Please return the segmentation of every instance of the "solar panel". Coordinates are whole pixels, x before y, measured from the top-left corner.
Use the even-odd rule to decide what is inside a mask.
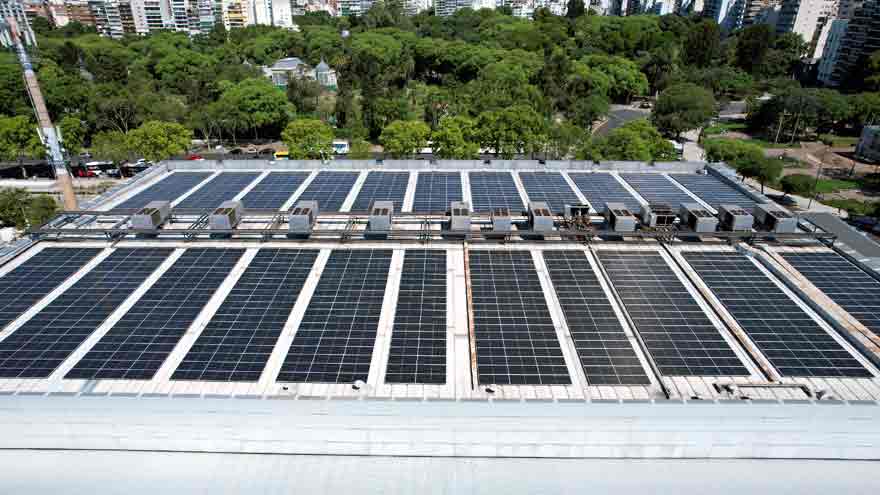
[[[668,376],[726,376],[749,375],[748,371],[700,306],[663,258],[657,252],[608,250],[603,249],[597,252],[599,258],[645,345],[662,374]]]
[[[469,268],[472,291],[472,306],[479,384],[570,384],[571,380],[531,255],[528,251],[469,251]]]
[[[209,172],[175,172],[118,205],[114,208],[127,209],[137,209],[142,208],[152,201],[172,201],[179,197],[200,183],[212,174]]]
[[[320,211],[327,212],[338,212],[359,176],[359,172],[321,171],[316,176],[302,194],[298,197],[298,201],[311,200],[318,201]]]
[[[172,376],[172,380],[240,381],[258,381],[317,257],[318,250],[278,249],[261,249],[254,258],[195,342]]]
[[[194,192],[175,206],[175,208],[188,209],[206,209],[215,208],[225,201],[232,199],[259,176],[261,174],[254,172],[223,172]]]
[[[442,384],[446,382],[446,254],[445,250],[406,250],[400,284],[385,381],[389,383],[407,383]]]
[[[677,211],[682,203],[693,203],[696,201],[664,175],[657,173],[628,173],[619,175],[627,182],[644,198],[649,202],[654,203],[665,203],[669,205]]]
[[[359,250],[334,250],[329,257],[308,307],[296,333],[277,380],[285,382],[314,382],[347,383],[367,379],[383,301],[392,254],[391,249]]]
[[[309,176],[311,172],[272,172],[263,179],[242,198],[242,202],[245,208],[260,209],[272,209],[276,210],[282,207],[293,194]]]
[[[161,248],[121,248],[116,250],[48,305],[0,343],[0,378],[45,378],[52,374],[159,266],[171,253],[173,249]]]
[[[638,212],[641,206],[637,199],[612,175],[607,173],[569,173],[569,175],[578,188],[595,210],[599,212],[603,212],[605,203],[623,203],[631,212]]]
[[[580,199],[570,186],[560,172],[519,172],[519,176],[527,193],[530,201],[545,201],[552,211],[557,214],[564,213],[564,204],[575,205],[582,203]]]
[[[543,255],[558,298],[588,382],[592,385],[648,385],[650,381],[635,352],[597,277],[583,252],[566,250],[562,251],[544,251]]]
[[[192,248],[186,250],[181,256],[152,286],[125,315],[95,345],[65,376],[69,379],[151,379],[238,261],[245,250],[238,249]]]
[[[509,208],[514,215],[525,210],[525,206],[520,195],[512,176],[509,172],[469,172],[469,178],[473,211],[481,213],[489,213],[493,208],[504,207]]]
[[[431,213],[446,212],[452,201],[462,201],[463,197],[461,176],[460,172],[419,172],[418,177],[413,207],[412,211],[418,213]]]
[[[745,255],[733,252],[686,252],[683,256],[776,369],[784,376],[841,377],[868,377],[872,376],[866,369],[790,298]]]
[[[820,253],[781,253],[784,259],[803,275],[815,286],[876,335],[880,336],[880,282],[869,274],[836,253],[830,252]]]
[[[0,278],[0,330],[24,313],[32,306],[59,286],[96,256],[102,250],[91,248],[46,248]]]
[[[750,210],[758,203],[746,195],[733,187],[710,175],[694,174],[672,174],[671,177],[684,186],[703,200],[717,210],[720,205],[725,204],[736,205]]]
[[[375,201],[385,200],[393,201],[395,212],[400,212],[402,207],[408,186],[409,178],[409,172],[381,172],[371,171],[368,174],[357,196],[351,209],[352,212],[368,212]]]

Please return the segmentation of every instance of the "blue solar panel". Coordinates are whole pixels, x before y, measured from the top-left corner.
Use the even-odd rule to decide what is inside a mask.
[[[323,212],[338,212],[345,201],[352,188],[359,176],[359,172],[322,171],[314,178],[302,194],[298,197],[297,201],[312,200],[318,202],[319,210]]]
[[[632,212],[637,213],[641,206],[637,199],[612,175],[607,173],[577,173],[571,172],[569,175],[596,212],[602,212],[606,203],[622,203]]]
[[[666,203],[676,211],[682,203],[695,203],[696,201],[664,175],[657,173],[627,173],[619,175],[627,182],[644,198],[651,203]]]
[[[352,212],[368,212],[375,201],[385,200],[393,201],[395,213],[401,211],[408,186],[409,178],[409,172],[376,172],[374,171],[369,173],[358,194],[351,209]]]
[[[272,172],[263,179],[242,198],[242,202],[245,208],[256,209],[272,209],[276,210],[282,207],[293,194],[309,176],[311,172]]]
[[[469,172],[469,179],[473,212],[488,213],[493,209],[503,207],[509,208],[512,214],[520,214],[525,210],[525,206],[520,195],[513,178],[509,172]]]
[[[125,209],[138,209],[146,206],[149,202],[156,201],[172,201],[181,196],[211,175],[209,172],[175,172],[118,205],[116,208]]]
[[[519,175],[530,201],[545,201],[553,213],[560,214],[564,213],[564,204],[574,205],[579,204],[581,201],[565,179],[559,172],[519,172]]]
[[[694,174],[669,174],[673,179],[683,185],[693,193],[717,210],[719,205],[726,204],[735,205],[745,208],[749,211],[758,203],[733,187],[710,175]]]
[[[254,172],[223,172],[175,206],[175,208],[188,209],[203,209],[216,208],[223,202],[232,199],[259,176],[261,174]]]
[[[446,212],[451,202],[463,200],[461,174],[458,172],[419,172],[418,177],[413,207],[412,211],[418,213],[437,213]]]

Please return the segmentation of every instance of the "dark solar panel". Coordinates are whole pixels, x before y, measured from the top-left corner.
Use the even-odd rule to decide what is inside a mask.
[[[352,212],[368,212],[375,201],[385,200],[393,201],[395,212],[400,212],[402,207],[408,186],[409,178],[409,172],[379,172],[373,171],[369,172],[357,196],[351,209]]]
[[[385,380],[388,383],[409,383],[442,384],[446,382],[446,252],[442,250],[406,250],[401,278]]]
[[[830,252],[822,253],[781,253],[784,259],[831,299],[875,334],[880,336],[880,282],[838,254]]]
[[[631,211],[635,213],[639,211],[641,206],[637,199],[612,175],[608,173],[568,173],[578,188],[592,206],[598,212],[602,212],[606,203],[623,203]]]
[[[664,175],[657,173],[623,173],[619,175],[627,182],[644,198],[649,202],[654,203],[666,203],[677,211],[682,203],[693,203],[696,201]]]
[[[580,204],[581,200],[572,189],[560,172],[519,172],[519,175],[530,201],[542,201],[547,203],[553,213],[560,214],[564,213],[564,204],[574,205]]]
[[[71,379],[151,379],[220,285],[226,278],[243,253],[243,249],[192,248],[187,250],[152,286],[125,315],[121,320],[117,322],[73,368],[65,377]]]
[[[872,376],[863,366],[790,298],[745,255],[733,252],[685,252],[683,256],[776,369],[784,376],[849,377],[868,377]]]
[[[46,248],[33,256],[0,279],[0,330],[17,318],[79,270],[98,254],[102,249],[88,248]]]
[[[357,380],[367,380],[393,251],[389,249],[359,250],[334,250],[330,255],[309,305],[296,333],[277,380],[284,382],[312,382],[351,383]]]
[[[278,249],[261,249],[257,254],[193,345],[172,376],[172,380],[244,381],[258,381],[318,254],[318,250]]]
[[[175,172],[118,205],[114,208],[126,209],[125,208],[137,209],[142,208],[152,201],[173,201],[187,192],[211,175],[211,172]]]
[[[319,210],[323,212],[338,212],[359,176],[359,172],[321,171],[317,175],[310,183],[303,193],[297,199],[297,201],[311,200],[318,201]]]
[[[204,209],[215,208],[225,201],[232,199],[259,176],[261,174],[254,172],[223,172],[194,192],[174,207],[176,208],[187,209]]]
[[[725,204],[735,205],[746,208],[750,211],[757,203],[747,195],[737,190],[733,187],[710,175],[694,174],[670,174],[670,177],[684,186],[703,200],[717,210],[720,205]]]
[[[311,172],[272,172],[263,179],[242,198],[242,202],[245,208],[260,209],[278,209],[282,207],[293,194],[309,176]]]
[[[748,371],[697,302],[658,252],[603,250],[596,252],[654,361],[663,375],[672,376],[722,376],[749,375]]]
[[[0,378],[45,378],[52,374],[159,266],[171,253],[173,249],[159,248],[120,248],[113,252],[57,298],[0,343]]]
[[[570,384],[571,380],[530,251],[470,251],[468,255],[470,278],[472,289],[472,306],[476,347],[476,357],[480,384]]]
[[[418,213],[433,213],[446,212],[449,208],[451,202],[463,200],[461,174],[458,172],[419,172],[412,211]]]
[[[570,332],[587,379],[591,385],[648,385],[650,381],[635,352],[597,277],[582,251],[544,251],[543,255]]]
[[[469,172],[469,179],[473,211],[481,213],[488,213],[494,208],[504,207],[509,208],[512,214],[516,215],[525,210],[525,206],[520,195],[513,178],[509,172]]]

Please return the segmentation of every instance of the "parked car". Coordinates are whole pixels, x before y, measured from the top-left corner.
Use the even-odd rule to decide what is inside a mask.
[[[289,159],[289,152],[287,151],[278,151],[274,153],[274,158],[277,160],[285,160]]]
[[[205,160],[204,159],[201,155],[196,154],[192,154],[187,157],[186,160],[195,161]]]

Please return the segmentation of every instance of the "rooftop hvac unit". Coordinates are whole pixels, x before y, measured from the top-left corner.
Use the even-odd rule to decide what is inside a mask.
[[[537,232],[549,232],[553,231],[554,223],[554,218],[546,202],[529,202],[528,219],[530,230]]]
[[[576,218],[581,217],[586,217],[586,220],[590,220],[589,219],[591,212],[590,206],[586,204],[582,204],[570,205],[566,204],[564,207],[565,217],[570,220],[578,219]]]
[[[467,202],[457,202],[451,202],[447,215],[450,217],[449,229],[453,231],[470,231],[471,225],[470,208]]]
[[[225,201],[209,216],[209,227],[213,230],[231,230],[235,228],[243,217],[243,204],[239,201]]]
[[[317,201],[299,201],[288,214],[288,229],[290,234],[301,235],[308,236],[313,229],[316,222],[319,209]]]
[[[605,203],[605,208],[603,214],[610,230],[618,232],[634,232],[636,225],[636,219],[632,212],[622,203]]]
[[[373,231],[391,231],[392,217],[394,209],[393,202],[391,201],[375,201],[370,211],[368,219],[368,230]]]
[[[767,203],[769,204],[758,204],[755,208],[755,217],[758,223],[762,225],[768,231],[776,233],[795,233],[797,230],[797,219],[793,215],[783,208]]]
[[[662,203],[650,203],[641,206],[640,216],[643,223],[650,227],[664,227],[674,225],[677,218],[677,216],[673,209],[668,204]]]
[[[169,219],[171,210],[169,201],[154,201],[149,203],[142,209],[136,213],[131,218],[131,226],[133,229],[146,230],[156,230]]]
[[[693,231],[699,233],[711,233],[716,231],[718,224],[717,218],[710,212],[698,203],[682,203],[680,209],[680,216],[685,224]]]
[[[719,205],[718,209],[719,213],[721,229],[728,231],[751,231],[754,224],[754,216],[741,207],[734,205]]]
[[[496,232],[506,234],[512,231],[512,222],[509,208],[503,207],[493,208],[490,213],[492,228],[493,232]]]

